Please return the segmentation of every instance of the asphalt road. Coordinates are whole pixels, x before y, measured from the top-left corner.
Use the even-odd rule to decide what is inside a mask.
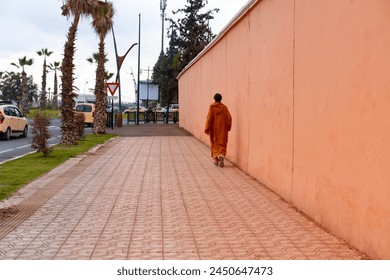
[[[32,126],[32,122],[33,121],[29,120],[29,132],[27,137],[25,138],[14,136],[8,141],[0,140],[0,164],[10,160],[15,159],[22,156],[35,151],[31,147],[32,134],[31,132]],[[61,131],[60,126],[61,124],[59,119],[52,119],[49,129],[51,136],[49,140],[49,144],[52,145],[58,144],[61,140]],[[86,133],[90,133],[91,128],[86,128]]]

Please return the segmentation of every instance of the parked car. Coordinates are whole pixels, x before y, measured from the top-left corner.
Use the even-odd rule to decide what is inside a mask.
[[[170,104],[169,107],[169,112],[174,112],[179,110],[179,104]],[[167,106],[166,106],[162,108],[162,112],[166,112],[167,110]]]
[[[179,104],[170,104],[169,111],[170,112],[174,112],[179,111]]]
[[[94,118],[95,104],[91,103],[77,103],[75,109],[76,111],[84,114],[85,118],[85,119],[84,123],[89,126],[93,126],[94,122]]]
[[[155,107],[153,110],[154,112],[159,113],[165,113],[166,109],[162,107]]]
[[[125,110],[124,110],[123,114],[124,113],[136,112],[137,111],[137,107],[136,106],[132,106],[134,107],[131,107]],[[140,105],[139,110],[139,112],[143,113],[144,112],[147,110],[145,107],[141,107]]]
[[[113,108],[113,112],[116,113],[120,112],[119,111],[119,107],[114,105],[113,107],[111,105],[107,105],[106,108],[106,112],[108,113],[112,113],[112,108]]]
[[[13,105],[11,101],[0,101],[0,135],[1,139],[9,140],[12,134],[18,134],[22,137],[26,137],[28,133],[28,122],[24,115],[20,111],[17,106]]]

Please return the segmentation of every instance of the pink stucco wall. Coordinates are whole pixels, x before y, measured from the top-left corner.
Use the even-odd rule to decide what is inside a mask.
[[[317,0],[253,0],[231,23],[227,28],[179,77],[180,125],[202,141],[209,145],[208,137],[203,133],[206,114],[214,93],[220,92],[233,117],[233,127],[229,136],[228,159],[279,194],[285,199],[334,233],[375,259],[390,259],[390,77],[390,0],[363,1]]]

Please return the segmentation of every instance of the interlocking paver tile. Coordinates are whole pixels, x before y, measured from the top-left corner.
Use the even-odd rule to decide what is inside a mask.
[[[0,221],[0,259],[216,259],[358,259],[364,257],[343,241],[318,227],[271,191],[226,160],[225,168],[215,168],[209,158],[209,148],[194,138],[186,136],[153,136],[149,137],[120,137],[83,157],[65,163],[62,170],[58,168],[30,184],[12,199],[0,203],[0,207],[15,206],[20,210],[12,216]]]

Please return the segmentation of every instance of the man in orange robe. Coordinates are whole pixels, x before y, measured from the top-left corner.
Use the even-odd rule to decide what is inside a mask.
[[[221,94],[217,93],[214,97],[215,102],[210,105],[207,117],[205,129],[205,134],[210,135],[211,151],[211,155],[213,159],[215,165],[224,166],[224,158],[226,154],[227,145],[228,141],[228,133],[231,129],[232,123],[232,119],[229,111],[226,105],[221,102],[222,98]]]

